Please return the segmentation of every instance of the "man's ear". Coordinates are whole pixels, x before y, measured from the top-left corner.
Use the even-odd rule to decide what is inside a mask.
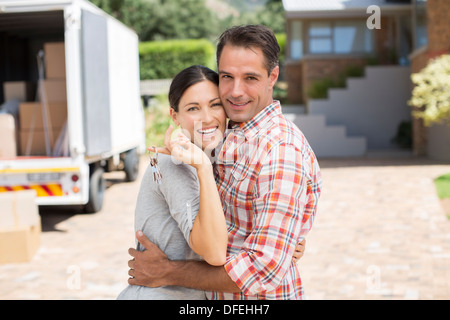
[[[272,71],[269,76],[269,83],[272,88],[273,88],[278,79],[279,75],[279,66],[276,66]]]

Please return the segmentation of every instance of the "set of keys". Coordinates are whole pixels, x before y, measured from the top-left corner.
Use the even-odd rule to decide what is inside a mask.
[[[158,159],[157,161],[158,154],[155,147],[152,148],[155,150],[155,157],[151,157],[150,155],[150,164],[152,171],[153,177],[153,181],[158,182],[156,183],[161,184],[162,175],[159,169],[158,164]]]

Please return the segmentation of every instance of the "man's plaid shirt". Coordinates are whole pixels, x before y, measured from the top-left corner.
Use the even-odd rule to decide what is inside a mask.
[[[321,176],[319,166],[312,149],[299,129],[282,115],[279,102],[275,102],[264,109],[248,122],[239,124],[228,130],[224,144],[217,158],[217,183],[227,221],[229,237],[227,262],[224,266],[228,274],[241,289],[242,293],[234,294],[215,292],[211,293],[210,299],[302,299],[303,289],[298,269],[292,258],[296,244],[304,238],[311,228],[314,220],[321,188]]]

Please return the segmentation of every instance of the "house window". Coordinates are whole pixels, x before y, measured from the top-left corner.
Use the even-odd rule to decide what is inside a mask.
[[[427,45],[428,41],[427,16],[426,18],[426,0],[415,0],[414,17],[414,44],[415,50],[423,46]]]
[[[311,22],[309,28],[309,52],[314,54],[323,53],[331,53],[332,51],[333,40],[332,37],[332,27],[330,22]]]
[[[367,27],[365,21],[337,21],[334,25],[334,52],[337,53],[347,54],[348,53],[368,53],[372,51],[372,35],[371,31]]]
[[[339,54],[362,53],[370,53],[373,49],[373,43],[372,32],[366,26],[365,21],[353,21],[338,21],[332,22],[326,21],[317,21],[309,23],[309,30],[308,34],[309,38],[309,53],[314,54]]]
[[[303,53],[303,29],[302,22],[300,21],[293,21],[292,20],[290,33],[291,33],[290,51],[290,55],[291,59],[298,60],[302,59]]]

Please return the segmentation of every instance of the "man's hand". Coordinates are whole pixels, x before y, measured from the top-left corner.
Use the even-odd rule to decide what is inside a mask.
[[[130,277],[127,282],[131,285],[138,285],[150,287],[158,287],[167,285],[164,278],[170,261],[164,252],[160,250],[158,246],[153,243],[139,230],[136,234],[137,239],[141,245],[145,248],[145,251],[141,252],[131,248],[128,251],[130,255],[134,258],[127,263],[130,268],[128,272]]]
[[[305,250],[306,243],[306,239],[304,239],[299,243],[298,243],[295,249],[294,256],[293,254],[293,259],[294,263],[297,263],[303,255]]]

